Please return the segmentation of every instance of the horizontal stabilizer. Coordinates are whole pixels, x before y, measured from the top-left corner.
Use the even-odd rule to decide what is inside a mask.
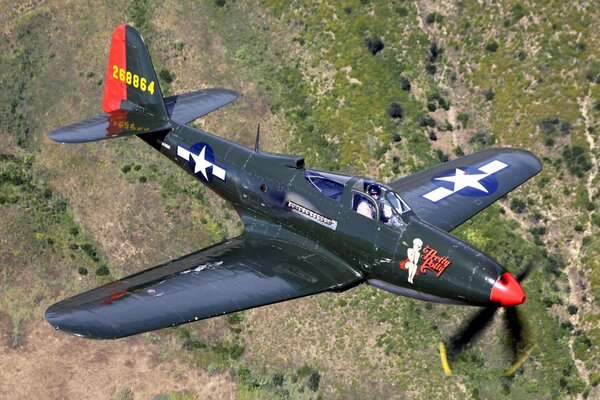
[[[186,124],[232,102],[237,99],[238,94],[232,91],[224,89],[205,89],[198,91],[165,98],[165,104],[170,118],[177,122]]]
[[[59,143],[80,143],[96,141],[132,135],[169,130],[171,126],[169,122],[155,116],[139,111],[128,111],[120,109],[107,114],[99,115],[58,129],[48,134],[48,138]]]

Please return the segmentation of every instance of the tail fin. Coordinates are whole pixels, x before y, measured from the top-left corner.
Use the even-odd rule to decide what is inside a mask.
[[[157,77],[145,43],[139,33],[133,28],[124,24],[116,28],[113,33],[107,70],[104,96],[102,104],[105,113],[111,113],[120,109],[131,111],[142,111],[158,117],[169,118],[162,95]]]
[[[102,105],[105,113],[58,129],[48,134],[49,139],[62,143],[82,143],[126,136],[157,132],[166,132],[173,128],[171,119],[176,122],[186,124],[221,107],[237,99],[237,93],[223,89],[207,89],[163,99],[159,83],[146,46],[142,38],[134,28],[124,24],[114,29],[106,76],[106,83]]]

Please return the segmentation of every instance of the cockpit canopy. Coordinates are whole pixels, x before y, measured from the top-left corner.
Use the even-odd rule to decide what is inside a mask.
[[[368,218],[378,220],[386,224],[395,225],[401,222],[400,216],[410,210],[409,206],[405,203],[399,195],[390,188],[379,182],[343,175],[334,174],[320,171],[305,169],[304,175],[306,180],[318,191],[337,202],[341,202],[347,185],[351,183],[352,201],[352,209],[356,212]]]

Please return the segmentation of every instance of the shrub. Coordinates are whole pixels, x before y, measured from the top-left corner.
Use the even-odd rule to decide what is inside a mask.
[[[438,101],[439,106],[446,111],[450,109],[451,103],[449,99],[445,97],[440,97]]]
[[[89,273],[88,272],[87,268],[83,267],[79,267],[78,269],[78,273],[83,276],[85,276]]]
[[[462,129],[467,128],[467,127],[469,119],[469,114],[465,112],[459,112],[457,116],[457,119],[461,124]]]
[[[563,150],[562,154],[568,169],[570,173],[580,178],[584,176],[585,172],[589,171],[593,167],[583,148],[579,146],[570,147],[566,146]]]
[[[175,79],[175,74],[165,68],[164,68],[159,71],[159,77],[165,84],[169,84],[173,82]]]
[[[427,24],[442,23],[444,18],[443,14],[437,12],[433,12],[427,15],[425,20]]]
[[[430,53],[429,62],[431,63],[435,63],[443,53],[443,48],[438,47],[437,43],[435,42],[431,42],[429,49]]]
[[[490,133],[482,130],[480,130],[470,137],[468,141],[470,145],[475,145],[478,147],[488,147],[496,143],[496,137]]]
[[[418,118],[418,122],[419,126],[424,127],[430,127],[432,128],[436,126],[436,122],[435,119],[428,115],[423,115]]]
[[[526,10],[524,8],[521,4],[515,4],[511,9],[511,21],[513,24],[517,22],[527,14]]]
[[[486,50],[492,52],[496,52],[499,47],[499,46],[498,42],[492,39],[486,43],[485,48]]]
[[[485,98],[487,101],[491,101],[494,100],[495,96],[495,93],[493,89],[492,88],[488,88],[484,93]]]
[[[449,156],[439,149],[435,149],[434,152],[438,160],[443,163],[448,161],[449,160]]]
[[[431,75],[435,75],[437,71],[437,69],[436,65],[432,64],[433,63],[428,63],[426,66],[426,72],[430,74]]]
[[[406,91],[410,91],[411,89],[411,83],[408,77],[407,77],[403,75],[400,78],[400,82],[402,90]]]
[[[576,305],[570,304],[567,308],[568,313],[571,315],[573,315],[577,313],[578,311],[578,307]]]
[[[452,124],[446,119],[439,125],[439,130],[443,132],[448,131],[453,131],[454,128]]]
[[[369,51],[372,55],[375,55],[382,50],[383,50],[384,46],[384,45],[381,39],[377,37],[369,37],[365,39],[365,44]]]
[[[318,390],[320,382],[320,376],[319,372],[315,370],[316,371],[313,371],[309,377],[307,385],[309,389],[315,392]]]
[[[274,386],[282,386],[284,379],[284,375],[279,373],[275,374],[274,373],[272,380]]]
[[[513,198],[510,203],[510,207],[512,211],[517,213],[521,213],[525,210],[526,206],[526,203],[521,200],[517,198]]]
[[[398,103],[397,102],[393,102],[390,106],[388,112],[388,113],[390,117],[395,119],[399,119],[403,118],[404,114],[404,110],[402,106]]]
[[[566,135],[570,133],[572,128],[571,123],[568,121],[562,120],[555,116],[551,116],[538,120],[536,123],[542,134],[546,136],[553,136]]]
[[[96,269],[95,274],[98,276],[106,276],[110,274],[110,272],[107,266],[106,265],[102,265]]]

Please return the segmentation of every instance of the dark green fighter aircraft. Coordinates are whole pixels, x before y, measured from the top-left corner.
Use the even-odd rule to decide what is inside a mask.
[[[384,184],[366,178],[313,170],[306,167],[302,157],[261,152],[258,147],[250,149],[185,125],[235,100],[238,96],[230,90],[210,89],[164,98],[143,39],[131,26],[120,25],[113,34],[107,72],[102,114],[59,129],[49,134],[50,139],[63,143],[80,143],[136,135],[232,204],[244,223],[244,232],[239,236],[57,303],[48,308],[45,317],[56,329],[87,338],[113,339],[327,291],[343,291],[365,282],[379,289],[422,300],[463,305],[506,307],[524,303],[525,295],[517,279],[491,258],[447,233],[539,172],[542,166],[536,157],[523,150],[495,149],[478,152]]]

